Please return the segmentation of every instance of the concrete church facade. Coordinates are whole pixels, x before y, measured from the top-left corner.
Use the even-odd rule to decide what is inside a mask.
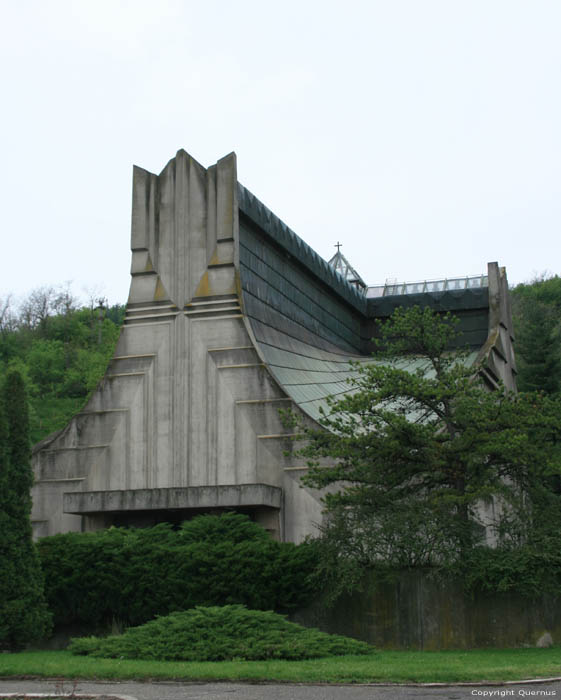
[[[322,519],[320,494],[299,484],[306,465],[294,455],[289,430],[280,419],[279,408],[291,408],[309,421],[315,421],[327,396],[348,391],[349,359],[367,361],[377,319],[387,318],[396,307],[418,304],[458,314],[464,343],[468,343],[488,385],[516,386],[507,281],[504,269],[491,262],[483,275],[422,283],[367,288],[341,256],[330,266],[237,181],[235,154],[228,155],[207,170],[181,149],[158,176],[135,166],[133,181],[131,285],[124,326],[107,372],[85,407],[63,429],[40,442],[33,450],[34,483],[32,520],[36,537],[68,531],[92,530],[113,525],[147,525],[166,520],[178,522],[198,513],[234,509],[247,513],[279,539],[297,542],[313,532]]]

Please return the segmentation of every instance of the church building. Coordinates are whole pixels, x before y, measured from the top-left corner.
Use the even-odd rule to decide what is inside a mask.
[[[350,360],[368,361],[377,320],[388,318],[397,307],[419,305],[459,316],[463,345],[468,344],[488,386],[516,387],[506,271],[493,262],[478,276],[369,287],[339,251],[327,263],[237,180],[236,156],[232,153],[206,169],[181,149],[158,176],[135,166],[133,179],[131,284],[125,320],[113,357],[100,383],[83,409],[62,429],[34,446],[33,528],[36,537],[69,531],[86,531],[117,525],[147,526],[161,521],[180,522],[196,514],[233,509],[248,514],[280,540],[298,542],[315,531],[322,518],[321,494],[300,484],[306,465],[296,454],[289,427],[283,424],[279,410],[291,408],[307,421],[316,422],[327,397],[349,391]]]

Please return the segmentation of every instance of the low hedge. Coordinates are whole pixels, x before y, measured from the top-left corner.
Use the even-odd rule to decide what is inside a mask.
[[[374,652],[373,648],[364,642],[337,635],[332,635],[287,621],[283,616],[270,612],[249,610],[239,604],[220,607],[200,607],[158,618],[138,627],[128,629],[122,634],[105,638],[89,637],[72,640],[69,649],[73,654],[91,655],[95,657],[174,661],[207,661],[284,659],[295,660],[350,654],[366,654]]]
[[[242,604],[254,609],[288,612],[306,604],[314,594],[316,558],[314,546],[308,544],[298,545],[273,541],[263,529],[243,515],[233,513],[220,516],[199,516],[175,530],[167,523],[145,529],[112,528],[92,533],[68,533],[45,538],[39,541],[38,548],[45,577],[45,594],[57,625],[81,624],[91,628],[107,626],[115,620],[127,626],[140,624],[156,616],[201,605]]]

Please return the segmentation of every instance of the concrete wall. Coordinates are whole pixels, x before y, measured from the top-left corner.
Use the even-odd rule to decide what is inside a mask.
[[[292,404],[260,359],[247,332],[240,305],[237,260],[238,217],[236,159],[232,153],[207,170],[181,150],[158,176],[135,167],[133,188],[131,284],[124,327],[106,374],[86,406],[63,430],[36,446],[33,459],[35,473],[33,521],[36,536],[129,523],[149,524],[168,516],[176,520],[199,513],[231,508],[243,509],[264,525],[274,537],[297,541],[315,530],[313,523],[321,521],[321,505],[317,496],[296,486],[299,465],[283,453],[290,444],[277,410]]]
[[[550,634],[555,644],[561,643],[561,599],[547,596],[532,601],[511,593],[489,595],[465,596],[460,584],[439,584],[424,573],[403,573],[396,583],[376,585],[372,578],[365,577],[362,592],[344,596],[330,609],[326,609],[320,601],[292,616],[295,621],[333,633],[342,634],[364,640],[380,648],[428,650],[492,647],[518,647],[539,645],[546,634]]]

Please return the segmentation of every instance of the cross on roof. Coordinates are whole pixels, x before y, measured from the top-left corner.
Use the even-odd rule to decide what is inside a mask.
[[[339,242],[337,242],[334,247],[338,247],[337,248],[338,253],[341,246],[342,248],[342,244]]]

